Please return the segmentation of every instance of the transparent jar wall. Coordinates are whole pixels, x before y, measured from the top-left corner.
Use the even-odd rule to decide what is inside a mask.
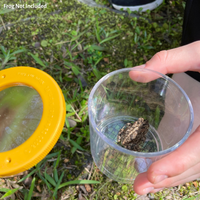
[[[156,132],[155,137],[158,137],[159,143],[156,151],[164,150],[171,147],[181,140],[187,131],[190,121],[190,109],[186,99],[179,88],[174,83],[167,80],[160,76],[156,80],[146,83],[142,83],[136,82],[130,79],[128,72],[125,72],[113,75],[103,81],[101,85],[96,90],[93,96],[91,108],[92,112],[92,116],[95,120],[97,127],[101,130],[103,125],[105,122],[117,117],[123,119],[131,116],[133,120],[142,117],[148,120],[152,128],[152,133]],[[112,133],[108,131],[102,134],[116,142],[118,131],[112,131]]]
[[[160,76],[160,75],[154,72],[147,72],[155,80],[147,83],[141,83],[133,81],[129,76],[129,68],[125,73],[124,69],[114,74],[113,73],[109,74],[98,82],[91,93],[89,99],[89,107],[88,107],[90,123],[90,139],[92,156],[98,168],[106,175],[110,178],[117,181],[127,183],[133,183],[135,178],[138,174],[146,171],[152,163],[167,155],[161,152],[157,153],[158,152],[172,147],[171,152],[177,145],[176,144],[190,131],[192,118],[192,109],[188,100],[179,87],[168,78]],[[133,122],[142,117],[148,120],[150,124],[150,126],[146,135],[146,139],[142,147],[142,153],[140,152],[130,151],[117,145],[117,137],[119,130],[129,122]],[[140,70],[145,73],[147,70]]]
[[[131,155],[126,154],[115,149],[110,146],[102,140],[94,130],[93,127],[90,127],[91,138],[90,139],[91,149],[94,161],[98,167],[104,174],[110,178],[116,180],[114,181],[129,183],[133,183],[134,179],[137,175],[138,173],[134,166],[135,164],[135,157]],[[145,170],[143,171],[146,171],[146,167]]]
[[[164,156],[159,156],[150,158],[144,157],[138,157],[133,155],[127,154],[114,148],[105,142],[97,133],[91,125],[90,127],[90,142],[91,150],[93,157],[94,161],[97,166],[101,171],[103,173],[109,178],[122,183],[133,184],[135,177],[140,173],[147,171],[151,164],[157,160],[163,157]]]

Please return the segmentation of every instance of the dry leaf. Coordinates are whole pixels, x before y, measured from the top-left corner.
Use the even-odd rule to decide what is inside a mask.
[[[28,177],[24,180],[24,184],[27,186],[30,186],[32,182],[32,177],[30,177],[32,176]]]
[[[70,162],[69,161],[69,159],[64,159],[64,163]]]
[[[34,191],[33,192],[32,197],[42,197],[43,195]]]
[[[6,183],[9,188],[11,187],[14,188],[22,189],[23,187],[18,184],[17,183],[16,181],[12,181],[8,179],[6,179]]]
[[[194,180],[193,185],[197,188],[198,187],[198,183],[195,181]]]
[[[88,193],[92,192],[91,191],[91,188],[89,184],[85,184],[85,187]]]
[[[46,171],[47,174],[50,175],[53,173],[53,166],[49,167],[48,167]]]
[[[190,185],[190,183],[185,183],[185,184],[188,188]]]
[[[15,175],[8,176],[4,176],[4,178],[10,178],[20,176],[25,174],[25,172],[21,172],[23,173],[19,173]]]
[[[47,187],[43,187],[42,193],[41,200],[48,200],[49,193],[46,188]]]
[[[108,63],[109,63],[109,58],[103,58],[104,61]]]
[[[2,183],[5,183],[5,180],[4,179],[0,179],[1,184]]]
[[[86,188],[82,185],[80,185],[80,189],[86,194],[87,194],[87,192]]]
[[[39,185],[42,181],[40,178],[38,181]]]
[[[146,62],[148,60],[146,56],[144,55],[143,54],[143,58]]]
[[[41,192],[41,189],[39,185],[36,186],[36,187],[39,192]]]

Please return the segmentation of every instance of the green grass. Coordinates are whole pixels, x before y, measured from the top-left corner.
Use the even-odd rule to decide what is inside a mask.
[[[180,45],[184,7],[185,4],[183,0],[173,1],[164,4],[152,12],[137,13],[141,18],[131,17],[130,12],[126,15],[118,14],[103,8],[90,8],[74,0],[58,1],[54,2],[50,0],[42,1],[36,0],[30,2],[30,4],[34,2],[49,3],[47,9],[40,11],[36,9],[20,9],[9,12],[0,9],[0,13],[2,24],[2,30],[0,40],[1,45],[0,54],[0,69],[5,69],[14,66],[29,66],[41,69],[53,76],[61,88],[65,98],[67,116],[61,137],[49,155],[27,172],[18,176],[1,179],[0,186],[0,198],[4,195],[15,195],[16,199],[39,199],[43,198],[52,199],[60,199],[66,197],[69,199],[77,199],[80,194],[86,199],[137,199],[138,195],[136,195],[132,189],[132,185],[121,184],[110,180],[103,175],[93,163],[93,167],[87,168],[88,160],[91,160],[89,141],[89,128],[87,106],[88,97],[91,89],[98,80],[109,72],[117,69],[134,66],[145,63],[149,59],[157,52],[164,49],[170,49]],[[183,186],[165,190],[154,195],[154,198],[159,200],[164,199],[168,196],[176,197],[176,199],[191,199],[199,194],[199,181],[195,184],[191,182]],[[85,193],[77,186],[81,184],[86,185],[90,184],[91,192]],[[98,0],[97,3],[108,5],[104,0]],[[27,179],[31,179],[30,184],[24,184]],[[52,12],[56,13],[53,15],[47,15]],[[2,4],[8,2],[3,0]],[[8,27],[8,23],[13,25]],[[18,2],[13,0],[14,3]]]

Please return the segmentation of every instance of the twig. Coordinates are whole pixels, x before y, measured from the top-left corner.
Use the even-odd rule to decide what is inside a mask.
[[[85,194],[82,195],[84,196],[86,200],[89,200]]]
[[[54,44],[56,45],[63,44],[70,42],[71,41],[64,41],[60,42]]]
[[[109,181],[104,184],[103,185],[100,189],[99,187],[99,190],[97,191],[97,195],[103,187],[110,182],[112,182],[112,179],[109,180]]]
[[[94,195],[95,195],[96,191],[94,191],[90,196],[90,200],[92,200]]]
[[[5,25],[1,16],[0,15],[1,21],[2,23],[5,30],[6,30],[6,29]]]
[[[64,197],[61,197],[61,200],[64,200],[69,198],[69,195],[68,195]]]
[[[191,193],[191,196],[193,196],[197,194],[200,194],[200,191],[195,191],[197,192]]]
[[[57,160],[57,158],[53,159],[50,159],[46,161],[48,162],[53,162]],[[61,159],[61,158],[60,157],[60,159]]]
[[[69,167],[73,167],[78,168],[76,165],[69,165]]]
[[[85,167],[84,169],[89,173],[91,172]]]
[[[171,190],[172,191],[173,199],[174,200],[176,200],[174,193],[173,187]]]
[[[90,156],[90,154],[86,152],[82,152],[78,150],[76,150],[77,153],[84,154]]]
[[[93,170],[93,167],[94,163],[92,163],[92,166],[88,176],[88,179],[89,181]]]
[[[4,178],[12,178],[18,176],[24,175],[24,173],[22,171],[21,173],[15,175],[7,176],[2,177]]]
[[[75,110],[71,104],[70,105],[72,109],[75,113],[75,114],[80,121],[82,121],[78,114]]]
[[[66,169],[75,169],[72,167],[63,167]]]

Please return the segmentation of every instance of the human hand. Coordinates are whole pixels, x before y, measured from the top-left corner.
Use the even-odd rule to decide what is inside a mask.
[[[198,126],[191,136],[186,140],[187,141],[172,153],[161,159],[153,163],[149,168],[147,172],[139,174],[136,178],[134,184],[134,189],[137,194],[142,195],[150,192],[153,193],[163,189],[163,188],[176,186],[196,179],[200,177],[200,126]],[[200,71],[200,41],[198,41],[185,46],[170,50],[160,52],[153,56],[151,60],[144,65],[136,67],[138,68],[145,68],[154,70],[159,72],[163,74],[172,73],[178,73],[186,71]],[[147,73],[139,73],[132,70],[129,75],[134,80],[140,82],[147,82],[155,79]],[[199,120],[198,125],[200,124]]]
[[[187,45],[169,50],[164,50],[155,54],[146,64],[139,66],[133,67],[136,68],[141,68],[150,69],[159,72],[163,74],[174,73],[178,73],[188,71],[195,71],[200,72],[200,41],[198,41]],[[130,71],[129,75],[131,79],[132,79],[139,82],[148,82],[154,79],[152,78],[154,77],[149,76],[149,72],[147,73],[143,73],[132,71]]]

